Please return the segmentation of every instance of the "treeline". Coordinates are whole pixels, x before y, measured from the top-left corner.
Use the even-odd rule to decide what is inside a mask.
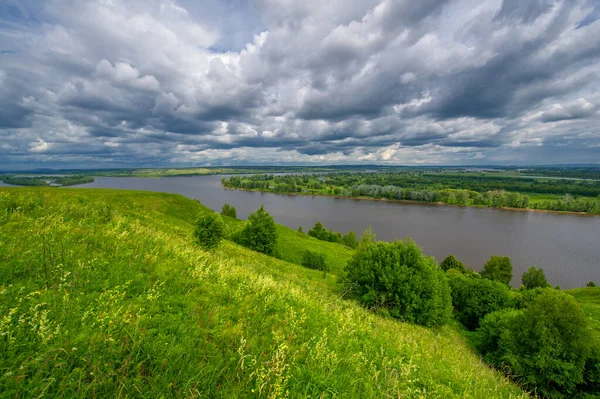
[[[30,176],[11,176],[1,177],[1,179],[5,184],[24,186],[48,186],[52,185],[63,186],[70,186],[80,184],[90,183],[94,181],[93,176],[77,175],[67,175],[63,176]]]
[[[484,191],[477,191],[484,187],[495,187],[489,181],[523,180],[511,178],[491,177],[468,174],[463,179],[467,188],[450,188],[444,184],[427,182],[431,176],[412,172],[404,173],[357,173],[310,175],[256,175],[248,177],[235,177],[221,180],[224,186],[230,188],[253,189],[277,193],[298,193],[328,195],[340,195],[348,197],[365,197],[381,199],[418,201],[459,205],[473,205],[493,207],[503,207],[557,211],[585,212],[593,214],[600,214],[600,202],[595,199],[564,194],[563,199],[553,200],[540,200],[532,201],[529,195],[515,191],[507,191],[503,188]],[[487,179],[485,186],[476,183],[482,179]],[[448,179],[456,179],[456,175],[449,175]],[[374,182],[386,182],[390,184],[374,184]],[[466,181],[474,183],[467,186]],[[447,179],[436,175],[435,178]],[[563,185],[560,191],[568,186]],[[406,186],[399,185],[404,182]]]
[[[580,181],[552,179],[493,176],[472,172],[454,173],[440,173],[405,171],[403,172],[360,173],[332,173],[324,175],[287,175],[283,176],[265,175],[257,175],[247,178],[236,177],[235,181],[224,182],[225,186],[240,188],[263,188],[261,187],[243,187],[249,182],[257,183],[262,182],[269,182],[273,186],[280,184],[300,186],[307,189],[321,189],[317,187],[309,187],[316,180],[321,180],[317,185],[324,185],[335,186],[348,189],[353,186],[361,184],[383,186],[393,186],[419,190],[432,189],[436,190],[449,189],[462,189],[484,193],[488,191],[504,190],[511,192],[547,194],[556,194],[561,195],[568,194],[580,196],[596,197],[600,195],[600,181]]]

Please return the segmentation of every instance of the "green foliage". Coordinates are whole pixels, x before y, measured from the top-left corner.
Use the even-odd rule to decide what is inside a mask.
[[[587,283],[586,286],[587,287],[596,287],[596,284],[592,281],[591,281]]]
[[[342,243],[348,247],[354,249],[356,248],[358,244],[356,236],[357,235],[353,232],[355,231],[351,231],[347,233],[342,237]]]
[[[308,232],[308,236],[314,237],[320,240],[325,241],[338,243],[342,243],[342,237],[341,233],[326,229],[319,220]]]
[[[217,214],[211,213],[212,214],[203,215],[198,218],[195,224],[195,228],[194,235],[198,240],[201,246],[206,249],[213,249],[219,246],[220,243],[224,236],[225,225],[221,217]]]
[[[585,367],[593,354],[594,344],[583,310],[573,297],[554,289],[546,289],[523,309],[490,314],[482,322],[478,331],[480,338],[480,348],[486,360],[498,367],[504,369],[526,387],[544,396],[556,398],[572,397],[577,392],[577,387],[585,383]]]
[[[299,226],[297,230],[298,233],[304,234],[302,226]]]
[[[535,266],[531,266],[522,276],[522,285],[527,289],[540,288],[544,288],[551,287],[551,284],[547,280],[544,272],[542,268],[536,268]]]
[[[445,271],[447,271],[451,269],[455,269],[461,272],[462,273],[466,272],[466,268],[463,262],[459,261],[454,255],[451,254],[445,258],[440,265],[441,269]]]
[[[405,242],[399,241],[388,243],[380,242],[363,245],[347,265],[346,287],[351,290],[354,297],[366,307],[374,309],[384,309],[392,316],[399,319],[427,326],[443,325],[451,316],[451,301],[449,287],[443,272],[439,268],[433,258],[424,256],[420,248],[410,240]]]
[[[360,249],[368,246],[371,244],[376,242],[376,235],[373,231],[371,225],[369,225],[365,231],[363,233],[360,240],[359,240],[357,248]]]
[[[248,248],[269,255],[277,255],[277,231],[275,222],[272,216],[264,209],[264,205],[255,212],[251,213],[248,218],[248,223],[241,231],[235,240]]]
[[[484,278],[503,283],[509,285],[512,278],[512,264],[510,258],[507,256],[503,256],[493,255],[486,263],[480,275]]]
[[[316,270],[325,271],[329,271],[329,267],[327,263],[326,257],[324,254],[314,251],[306,250],[303,255],[302,262],[302,266],[312,269]]]
[[[476,329],[479,325],[481,319],[488,314],[505,308],[509,302],[509,288],[504,284],[474,276],[468,276],[457,273],[448,273],[447,276],[451,291],[452,303],[456,318],[466,327],[470,330]],[[457,270],[455,267],[448,270]]]
[[[237,218],[237,215],[236,208],[232,206],[229,204],[225,203],[222,208],[221,215],[233,218]]]
[[[335,276],[308,269],[245,249],[225,239],[215,251],[202,251],[193,238],[195,215],[213,212],[197,202],[178,195],[118,190],[0,188],[0,396],[10,398],[90,398],[180,398],[311,397],[369,398],[398,397],[470,398],[474,399],[527,398],[527,393],[484,365],[450,325],[434,330],[376,316],[344,298],[335,285]],[[305,237],[288,228],[286,235],[305,245],[350,254],[349,248]],[[98,210],[106,205],[112,212],[108,223]],[[226,224],[243,227],[247,222],[229,219]]]
[[[94,182],[94,178],[92,176],[78,175],[73,175],[69,174],[64,176],[9,176],[1,177],[0,180],[3,180],[7,184],[23,186],[48,186],[52,185],[57,186],[69,186]]]
[[[502,175],[497,172],[483,173],[464,170],[450,172],[444,169],[426,171],[417,169],[388,170],[384,173],[363,173],[338,172],[326,174],[276,176],[271,174],[243,177],[236,176],[222,180],[225,187],[281,193],[285,192],[313,195],[341,195],[350,197],[433,202],[440,202],[449,204],[515,208],[526,209],[530,208],[547,210],[585,212],[592,214],[600,214],[600,182],[554,179],[550,178],[544,179],[519,176],[518,172],[506,172]],[[583,176],[599,172],[579,170],[574,173]],[[552,174],[556,171],[540,169],[539,173]],[[533,168],[525,173],[533,172]]]

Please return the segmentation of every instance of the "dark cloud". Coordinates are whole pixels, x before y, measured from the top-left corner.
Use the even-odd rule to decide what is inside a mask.
[[[189,0],[82,0],[5,0],[0,7],[0,165],[72,166],[225,163],[381,162],[388,163],[545,163],[551,150],[554,162],[563,163],[581,154],[577,162],[598,162],[594,149],[600,148],[600,82],[598,68],[600,60],[600,8],[591,0],[480,1],[476,0],[370,0],[337,2],[276,0],[210,1],[200,3]]]

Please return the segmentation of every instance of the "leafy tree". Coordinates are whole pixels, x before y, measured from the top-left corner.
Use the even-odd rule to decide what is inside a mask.
[[[531,303],[523,309],[490,313],[484,318],[478,331],[479,339],[479,348],[487,361],[506,370],[510,375],[515,376],[519,383],[543,396],[561,398],[574,396],[577,386],[586,383],[586,365],[593,366],[589,361],[592,357],[595,343],[592,338],[585,314],[574,298],[560,291],[545,288],[541,294],[534,297]]]
[[[214,249],[219,245],[224,235],[225,225],[221,217],[217,214],[212,212],[209,214],[201,216],[196,220],[194,235],[199,241],[201,246],[206,249]]]
[[[591,281],[587,283],[586,287],[596,287],[596,284],[592,281]]]
[[[275,255],[277,246],[277,234],[275,221],[271,215],[264,210],[264,205],[255,212],[251,213],[248,218],[248,223],[239,234],[236,241],[245,246],[253,250],[270,255]]]
[[[509,301],[509,289],[505,284],[485,279],[475,275],[466,275],[456,272],[457,269],[451,268],[453,272],[447,273],[447,277],[451,290],[452,303],[454,310],[455,317],[466,327],[471,330],[476,329],[479,325],[481,319],[488,314],[502,309],[506,307]]]
[[[356,235],[353,230],[344,235],[342,239],[342,243],[346,246],[350,248],[356,248],[358,244],[357,242]]]
[[[325,228],[319,220],[308,232],[308,235],[323,241],[333,242],[338,243],[342,243],[342,237],[341,233],[332,231]]]
[[[225,203],[222,208],[221,215],[230,217],[235,218],[237,218],[237,215],[236,208],[226,203]]]
[[[550,283],[547,280],[544,272],[542,268],[536,268],[535,266],[531,266],[522,276],[522,285],[527,289],[531,289],[540,287],[541,288],[551,287]]]
[[[297,232],[304,234],[302,226],[299,226],[297,230]]]
[[[330,270],[327,264],[325,254],[320,253],[308,250],[306,250],[303,254],[302,262],[302,266],[312,269],[324,271]]]
[[[369,225],[362,235],[357,247],[363,247],[376,242],[376,235],[372,230],[371,226]]]
[[[482,277],[509,285],[512,278],[512,264],[510,258],[507,256],[503,256],[493,255],[486,263],[482,272],[480,273]]]
[[[427,326],[431,326],[444,324],[451,316],[451,305],[450,290],[443,271],[438,267],[434,258],[423,255],[421,249],[411,240],[388,243],[382,242],[372,243],[369,238],[369,243],[364,243],[346,266],[346,284],[356,299],[366,307],[385,311],[395,318]]]
[[[466,268],[463,262],[459,261],[454,255],[451,254],[445,258],[440,265],[441,269],[445,271],[452,269],[454,269],[458,270],[463,273],[466,272]]]

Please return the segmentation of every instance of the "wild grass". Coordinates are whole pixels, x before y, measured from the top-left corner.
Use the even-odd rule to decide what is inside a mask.
[[[572,295],[581,305],[586,314],[589,318],[590,324],[600,336],[600,287],[587,287],[585,288],[581,288],[565,290],[568,294]]]
[[[410,398],[525,398],[527,394],[484,365],[452,326],[434,330],[381,318],[331,291],[336,277],[256,253],[226,241],[214,252],[205,252],[192,240],[193,222],[198,211],[209,211],[199,203],[177,195],[113,190],[22,188],[0,188],[0,397],[164,397],[211,398],[260,397],[270,398],[385,397]]]

